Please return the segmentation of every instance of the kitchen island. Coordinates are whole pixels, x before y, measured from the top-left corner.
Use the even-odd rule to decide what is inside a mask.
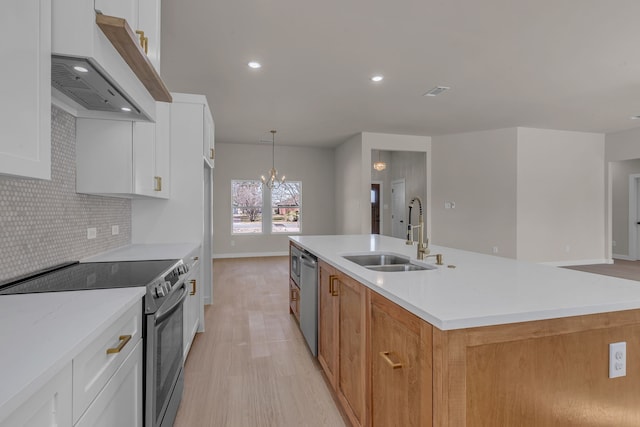
[[[431,246],[431,254],[442,253],[444,264],[431,270],[398,272],[375,272],[342,257],[375,251],[415,257],[417,248],[405,245],[403,240],[380,236],[357,235],[353,236],[299,236],[290,238],[293,243],[319,257],[319,360],[345,411],[353,425],[383,425],[394,420],[404,425],[464,426],[611,426],[640,425],[640,283],[441,247]],[[609,378],[609,343],[626,342],[626,351],[616,356],[626,369],[625,376]],[[433,265],[435,257],[426,261]]]

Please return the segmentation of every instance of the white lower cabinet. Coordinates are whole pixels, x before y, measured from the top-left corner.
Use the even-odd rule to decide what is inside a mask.
[[[142,303],[133,306],[121,315],[84,348],[79,351],[67,365],[42,387],[26,399],[24,404],[0,421],[0,427],[113,427],[117,426],[142,427],[143,417],[143,378]]]
[[[183,320],[183,350],[185,361],[192,343],[199,328],[200,311],[203,306],[202,294],[203,290],[201,275],[200,263],[196,262],[190,271],[188,276],[186,277],[186,281],[189,293],[184,303]]]
[[[142,358],[143,342],[139,341],[132,352],[75,425],[75,427],[112,427],[117,426],[142,427],[143,415],[142,391],[143,387],[143,367]]]
[[[68,365],[16,410],[7,418],[0,422],[0,427],[60,427],[72,425],[72,368],[70,362]]]
[[[115,375],[141,339],[142,335],[142,312],[141,305],[136,304],[112,324],[73,359],[73,421],[77,421],[106,385]]]

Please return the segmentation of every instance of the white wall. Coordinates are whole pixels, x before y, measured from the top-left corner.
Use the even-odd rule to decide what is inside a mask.
[[[400,151],[390,151],[372,150],[372,162],[378,161],[378,153],[380,153],[380,160],[387,162],[387,168],[382,171],[376,171],[371,165],[371,181],[377,181],[381,182],[383,186],[382,191],[381,215],[382,223],[381,234],[387,235],[391,236],[392,229],[391,224],[391,183],[395,180],[404,179],[405,183],[406,200],[407,206],[411,197],[418,196],[426,205],[427,197],[427,183],[426,179],[427,175],[426,156],[426,152]]]
[[[606,134],[605,153],[606,161],[609,162],[614,161],[635,159],[640,158],[640,127],[626,131]]]
[[[498,247],[498,255],[513,258],[517,257],[516,232],[516,164],[517,130],[513,128],[439,136],[433,137],[432,148],[433,155],[432,166],[432,214],[433,220],[431,229],[432,241],[435,244],[483,253],[493,253],[493,247]],[[445,201],[455,202],[455,209],[445,209]]]
[[[391,235],[391,184],[393,171],[391,170],[392,166],[392,151],[372,150],[372,162],[378,161],[378,157],[387,164],[387,169],[379,172],[371,167],[371,182],[377,181],[382,183],[381,194],[381,204],[380,208],[381,226],[380,233],[384,235]]]
[[[284,254],[288,252],[288,235],[274,235],[270,234],[243,236],[231,234],[232,221],[231,212],[231,180],[240,179],[257,179],[271,168],[271,144],[229,144],[216,142],[216,161],[213,182],[213,257],[220,257]],[[334,152],[330,149],[281,146],[275,145],[275,165],[280,174],[284,174],[289,181],[302,181],[302,235],[335,234],[334,161]]]
[[[605,262],[605,207],[604,134],[522,128],[518,128],[517,171],[517,259],[538,262],[590,261]]]
[[[634,174],[640,174],[640,159],[618,161],[609,163],[611,174],[611,181],[612,189],[611,193],[612,205],[612,240],[617,244],[613,249],[613,258],[625,258],[630,255],[629,246],[629,175]]]
[[[362,143],[362,134],[357,134],[336,148],[335,153],[335,195],[336,217],[336,234],[360,234],[361,230],[361,221],[363,205],[367,207],[370,199],[367,199],[367,203],[363,203],[360,193],[361,183],[361,173],[362,163],[361,159]]]
[[[612,182],[610,162],[617,161],[636,159],[640,158],[640,128],[625,131],[607,134],[605,138],[605,156],[606,162],[605,183],[606,199],[607,207],[605,217],[606,228],[605,239],[605,248],[608,259],[613,256],[612,252],[613,228],[613,218],[612,207],[613,205]]]
[[[413,188],[423,187],[425,192],[419,192],[426,195],[422,200],[426,204],[425,211],[426,215],[427,229],[430,229],[430,187],[431,183],[429,174],[431,169],[431,138],[424,136],[404,135],[362,132],[361,137],[360,170],[361,174],[359,195],[360,205],[366,207],[359,210],[359,230],[350,233],[363,234],[369,234],[371,221],[370,196],[371,172],[373,161],[377,160],[377,157],[372,158],[372,150],[381,150],[397,152],[416,152],[425,153],[425,168],[427,173],[422,185],[418,184]],[[407,201],[415,194],[408,193],[408,188],[406,197]]]

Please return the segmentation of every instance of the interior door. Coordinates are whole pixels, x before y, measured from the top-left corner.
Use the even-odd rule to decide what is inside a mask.
[[[371,184],[371,234],[380,234],[380,184]]]
[[[392,181],[391,187],[392,209],[392,236],[399,238],[406,238],[405,207],[406,209],[405,196],[405,181],[403,180]]]

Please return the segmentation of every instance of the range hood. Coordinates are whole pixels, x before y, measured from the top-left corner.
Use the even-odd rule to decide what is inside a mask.
[[[51,43],[52,65],[52,100],[58,105],[77,117],[155,122],[156,102],[171,102],[170,94],[149,58],[140,46],[139,38],[124,19],[100,14],[96,10],[94,0],[56,0],[52,10]],[[75,67],[82,67],[89,72],[79,72]],[[131,111],[122,111],[123,106]]]
[[[121,114],[123,118],[134,120],[147,120],[146,116],[140,110],[115,84],[111,83],[94,63],[90,59],[59,55],[52,55],[52,67],[51,74],[53,87],[88,110],[100,111]]]

